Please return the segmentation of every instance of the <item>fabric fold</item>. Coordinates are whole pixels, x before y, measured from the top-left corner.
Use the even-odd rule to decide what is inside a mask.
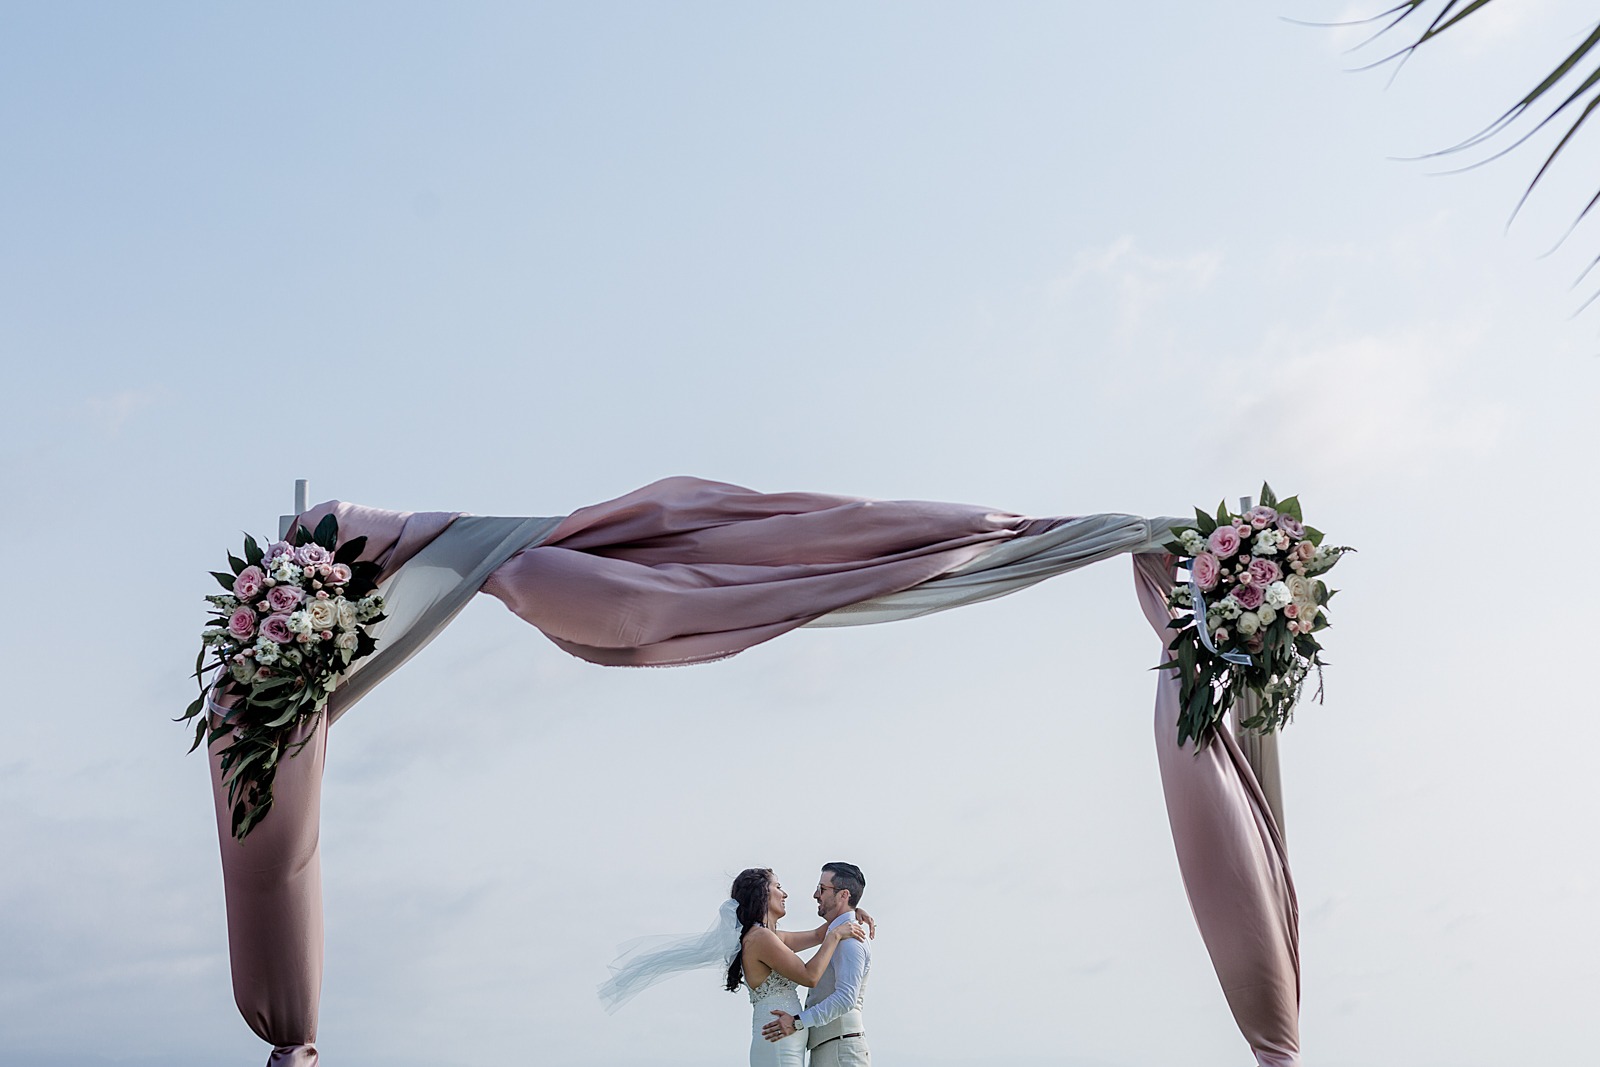
[[[1177,746],[1180,680],[1173,671],[1159,671],[1155,712],[1155,741],[1165,801],[1184,886],[1197,925],[1234,1018],[1261,1067],[1296,1067],[1300,1064],[1298,1023],[1300,996],[1297,900],[1284,845],[1263,792],[1230,729],[1216,729],[1208,746],[1197,751],[1193,741]],[[1135,581],[1141,608],[1166,645],[1171,614],[1166,599],[1176,577],[1171,555],[1155,553],[1134,555]]]

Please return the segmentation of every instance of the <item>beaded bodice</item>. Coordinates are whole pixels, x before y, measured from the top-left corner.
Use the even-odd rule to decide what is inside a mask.
[[[772,971],[760,984],[748,988],[751,1004],[759,1004],[765,1001],[781,1001],[798,1005],[799,1001],[796,983],[784,977],[776,971]]]

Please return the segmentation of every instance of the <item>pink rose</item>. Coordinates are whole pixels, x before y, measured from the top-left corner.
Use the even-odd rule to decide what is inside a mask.
[[[237,576],[233,585],[234,594],[242,600],[248,601],[253,599],[262,589],[266,577],[261,568],[252,565],[247,567]]]
[[[1209,547],[1219,559],[1227,559],[1236,554],[1241,544],[1241,540],[1236,529],[1231,526],[1220,526],[1212,532],[1207,541]]]
[[[1220,576],[1220,563],[1216,556],[1209,552],[1201,552],[1190,564],[1191,575],[1196,584],[1203,590],[1210,590],[1215,588]]]
[[[1299,613],[1299,605],[1291,601],[1291,602],[1283,607],[1282,612],[1286,617],[1292,620],[1297,618]],[[1291,625],[1291,629],[1295,628]]]
[[[330,582],[335,585],[345,585],[351,580],[352,574],[350,567],[342,563],[336,563],[331,566],[328,576]]]
[[[1316,546],[1309,541],[1301,541],[1295,548],[1294,554],[1301,562],[1308,562],[1314,557],[1316,550]]]
[[[1261,586],[1255,585],[1241,585],[1231,593],[1232,598],[1244,609],[1253,611],[1260,606],[1264,598],[1264,592]]]
[[[270,616],[263,621],[261,627],[261,635],[267,639],[279,644],[287,644],[293,641],[294,635],[289,626],[288,616],[284,614],[276,614]]]
[[[1279,514],[1276,520],[1277,528],[1292,538],[1299,539],[1304,536],[1304,526],[1300,521],[1287,514]]]
[[[1245,516],[1252,527],[1256,530],[1264,529],[1279,519],[1279,513],[1274,509],[1263,504],[1252,508]]]
[[[265,557],[268,562],[273,562],[282,557],[286,556],[293,557],[294,553],[293,546],[285,541],[272,542],[266,552]]]
[[[1256,558],[1250,562],[1248,572],[1253,584],[1263,587],[1281,578],[1281,571],[1277,564],[1270,560],[1262,558]]]
[[[231,637],[241,641],[247,639],[254,634],[256,617],[254,611],[248,607],[242,607],[233,612],[229,620],[227,629]]]
[[[309,567],[319,566],[331,562],[331,552],[314,542],[300,547],[296,551],[296,559],[302,566]]]
[[[303,598],[303,591],[296,586],[290,585],[279,585],[270,590],[267,595],[267,601],[272,610],[282,613],[289,612],[297,606]]]

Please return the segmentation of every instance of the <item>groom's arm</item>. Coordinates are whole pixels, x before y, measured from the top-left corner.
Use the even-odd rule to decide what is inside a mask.
[[[836,947],[832,965],[835,976],[835,987],[833,992],[819,1003],[806,1008],[798,1017],[802,1025],[807,1028],[823,1025],[841,1016],[857,1004],[866,975],[868,951],[864,943],[847,938]]]

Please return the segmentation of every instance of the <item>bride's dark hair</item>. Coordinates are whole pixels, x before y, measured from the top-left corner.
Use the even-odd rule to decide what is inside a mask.
[[[774,872],[766,868],[752,868],[742,871],[733,881],[729,895],[737,903],[736,918],[740,926],[739,947],[734,953],[728,967],[726,987],[727,991],[737,991],[743,979],[742,948],[744,937],[752,927],[765,922]]]

